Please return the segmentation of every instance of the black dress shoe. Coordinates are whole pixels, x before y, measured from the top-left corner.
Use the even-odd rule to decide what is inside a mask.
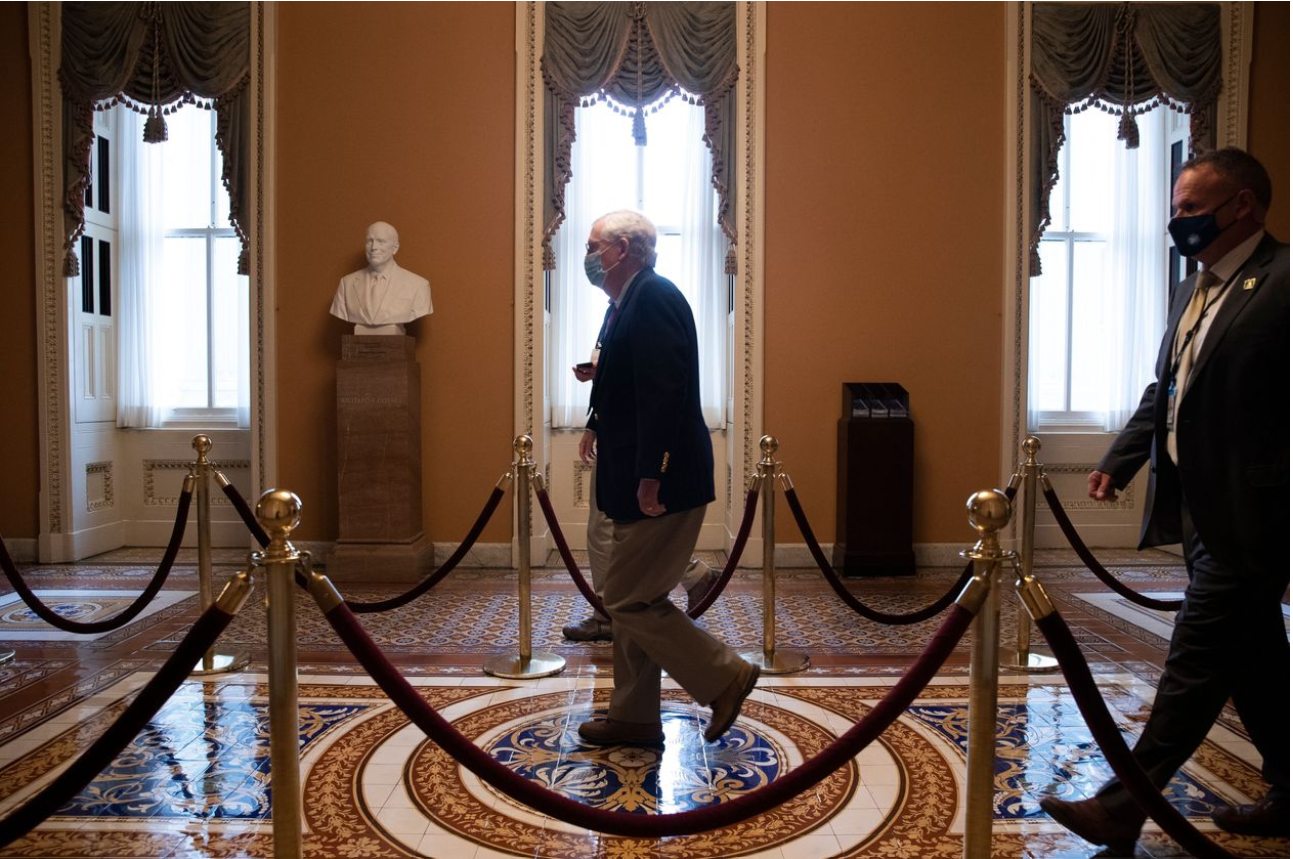
[[[613,637],[611,621],[600,618],[595,614],[577,623],[564,626],[562,630],[564,638],[574,641],[611,641]]]
[[[660,747],[665,743],[664,734],[659,723],[633,723],[606,718],[593,720],[581,723],[577,730],[580,737],[586,742],[597,745],[630,745]]]
[[[1228,832],[1238,834],[1271,837],[1288,837],[1290,833],[1290,823],[1289,806],[1286,800],[1274,799],[1269,794],[1256,803],[1233,806],[1221,806],[1213,810],[1211,817],[1218,827]]]
[[[742,661],[742,665],[737,674],[724,691],[711,705],[712,710],[709,724],[704,733],[705,742],[715,742],[731,728],[738,716],[742,705],[754,688],[760,675],[760,666]]]
[[[1072,802],[1060,800],[1054,797],[1042,797],[1039,804],[1054,820],[1070,831],[1092,844],[1109,847],[1117,855],[1132,855],[1143,824],[1139,822],[1131,823],[1116,818],[1095,798]]]

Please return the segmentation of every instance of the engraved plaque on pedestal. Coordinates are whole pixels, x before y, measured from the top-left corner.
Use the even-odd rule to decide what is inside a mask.
[[[328,564],[328,576],[340,581],[414,581],[431,571],[434,550],[423,529],[421,492],[420,368],[415,359],[413,336],[343,336],[342,358],[337,367],[339,537]]]

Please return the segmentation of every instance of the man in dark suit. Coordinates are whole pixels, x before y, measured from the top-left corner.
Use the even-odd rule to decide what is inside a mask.
[[[1141,547],[1182,542],[1190,578],[1152,710],[1134,752],[1140,764],[1161,788],[1200,745],[1229,697],[1261,756],[1269,792],[1256,803],[1215,809],[1212,818],[1224,830],[1254,835],[1289,835],[1289,651],[1280,604],[1289,580],[1289,247],[1266,234],[1263,226],[1271,198],[1271,183],[1262,165],[1242,150],[1222,149],[1188,161],[1174,188],[1170,233],[1181,252],[1202,264],[1202,271],[1184,282],[1174,298],[1156,368],[1157,381],[1149,385],[1137,410],[1089,478],[1089,494],[1096,500],[1113,500],[1148,459],[1151,466],[1150,491]],[[1041,804],[1058,822],[1090,842],[1131,853],[1146,816],[1116,779],[1091,799],[1067,803],[1048,796]]]
[[[591,229],[585,266],[590,282],[603,288],[616,307],[608,316],[590,398],[590,418],[579,454],[586,458],[596,449],[596,504],[612,522],[611,548],[606,564],[603,599],[614,629],[614,685],[607,718],[581,723],[579,733],[586,741],[602,744],[628,743],[654,745],[663,741],[660,717],[660,684],[662,667],[696,700],[713,708],[705,739],[715,741],[733,724],[760,671],[701,629],[667,599],[680,580],[700,532],[706,506],[714,499],[712,446],[700,407],[697,337],[689,304],[674,284],[654,272],[656,228],[639,212],[619,211],[601,217]]]

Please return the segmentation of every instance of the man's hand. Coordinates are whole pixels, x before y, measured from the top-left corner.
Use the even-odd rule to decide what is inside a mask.
[[[572,371],[576,379],[581,383],[590,381],[594,378],[596,371],[596,365],[589,363],[572,366]]]
[[[648,479],[642,478],[637,493],[640,510],[647,516],[652,517],[660,516],[666,512],[665,508],[658,500],[660,481],[656,479]]]
[[[590,429],[586,429],[580,440],[578,448],[578,453],[581,461],[588,465],[596,459],[596,433]]]
[[[1096,469],[1088,475],[1088,493],[1090,498],[1099,501],[1117,501],[1117,495],[1112,476]]]

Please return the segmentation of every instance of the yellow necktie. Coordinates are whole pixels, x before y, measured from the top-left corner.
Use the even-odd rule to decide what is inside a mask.
[[[1189,378],[1198,348],[1198,331],[1202,317],[1208,306],[1208,292],[1220,281],[1209,269],[1198,274],[1194,291],[1176,329],[1174,355],[1176,359],[1176,370],[1172,383],[1173,396],[1169,397],[1169,430],[1167,440],[1168,452],[1173,461],[1177,461],[1176,428],[1178,424],[1179,406]]]

